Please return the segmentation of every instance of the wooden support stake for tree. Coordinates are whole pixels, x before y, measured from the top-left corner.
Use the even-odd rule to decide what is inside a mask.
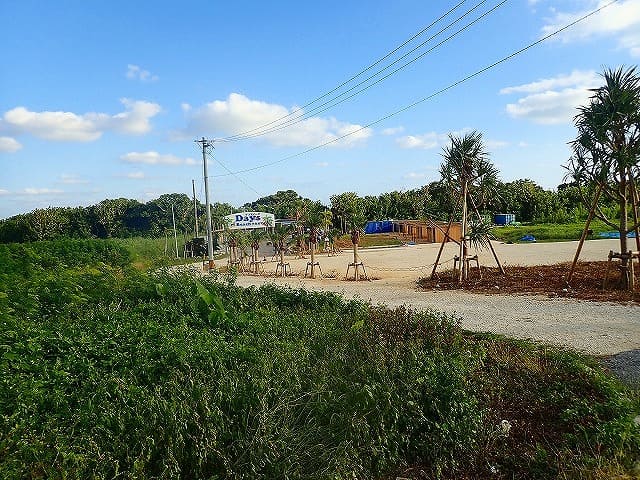
[[[447,231],[441,243],[431,274],[430,278],[433,279],[435,275],[446,241],[449,239],[453,240],[458,246],[461,243],[457,241],[449,236],[449,232],[451,231],[451,227],[454,220],[455,211],[458,206],[459,200],[454,206],[451,214],[449,223],[448,224]]]
[[[608,256],[607,267],[605,272],[605,276],[603,280],[603,290],[605,290],[607,285],[611,264],[614,253],[613,251],[610,251]]]
[[[461,284],[463,280],[467,280],[467,275],[468,263],[464,261],[467,255],[466,240],[467,233],[466,229],[467,225],[467,206],[468,184],[466,179],[464,179],[462,189],[462,236],[459,251],[460,265],[460,269],[458,277],[458,283]]]
[[[494,258],[501,274],[505,276],[506,273],[498,257],[492,244],[490,239],[489,238],[488,244]]]
[[[446,242],[449,237],[448,234],[444,236],[442,241],[434,264],[433,267],[430,278],[433,279],[435,276],[436,271]],[[448,232],[449,232],[453,222],[453,213],[448,224],[447,231]]]
[[[631,292],[633,292],[635,287],[634,271],[633,252],[629,250],[628,254],[629,258],[629,284]]]
[[[506,273],[503,267],[491,242],[491,240],[489,237],[488,242],[489,248],[495,260],[501,274],[505,276]],[[477,206],[472,198],[473,209],[474,208],[476,214],[479,221],[482,221],[482,218],[477,207]],[[479,266],[478,264],[478,268],[480,268]]]
[[[640,228],[638,228],[638,207],[639,201],[637,188],[635,180],[632,175],[630,168],[628,171],[629,179],[631,190],[632,204],[632,208],[635,228],[634,230],[637,250],[640,251],[640,236],[639,234]]]
[[[578,261],[579,256],[588,232],[590,224],[594,217],[597,206],[598,201],[603,189],[604,183],[599,183],[597,191],[593,202],[583,231],[575,254],[571,268],[566,281],[568,285],[571,281]],[[606,285],[606,278],[604,283]]]

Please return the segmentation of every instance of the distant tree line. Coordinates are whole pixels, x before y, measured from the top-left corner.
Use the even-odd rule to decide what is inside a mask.
[[[195,231],[195,215],[193,201],[186,194],[163,194],[157,199],[144,203],[131,199],[121,198],[103,200],[97,204],[86,207],[53,207],[38,209],[0,221],[0,243],[47,240],[65,237],[70,238],[123,238],[137,236],[152,236],[157,237],[173,231],[173,216],[178,234],[186,233],[191,234]],[[233,206],[223,203],[214,203],[212,207],[212,214],[216,222],[221,223],[224,216],[234,211]],[[197,201],[199,225],[203,232],[205,228],[204,205]]]
[[[53,207],[38,209],[0,221],[0,243],[23,242],[61,238],[123,238],[135,236],[161,236],[173,231],[172,205],[178,234],[192,235],[195,229],[193,200],[184,194],[172,193],[145,203],[127,198],[108,199],[87,207]],[[351,219],[371,220],[432,218],[438,220],[448,220],[453,213],[451,207],[454,203],[449,191],[441,181],[434,181],[420,188],[404,191],[394,191],[377,195],[360,196],[352,191],[331,196],[329,205],[303,197],[292,190],[280,191],[236,208],[226,203],[213,203],[212,208],[213,223],[219,228],[223,225],[223,217],[234,212],[249,210],[273,213],[278,218],[300,219],[311,206],[332,212],[332,227],[346,232]],[[526,179],[510,182],[498,182],[496,188],[497,194],[485,199],[480,207],[484,214],[514,213],[519,222],[564,223],[580,221],[586,218],[587,212],[583,205],[578,187],[570,184],[560,185],[556,191],[546,190],[531,180]],[[197,202],[199,230],[202,236],[205,231],[205,209],[203,203]]]

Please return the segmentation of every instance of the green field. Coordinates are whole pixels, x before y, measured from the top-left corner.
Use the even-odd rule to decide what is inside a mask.
[[[524,236],[529,234],[534,236],[537,241],[551,242],[552,241],[566,241],[579,240],[586,223],[570,223],[568,224],[541,224],[514,226],[497,227],[492,230],[493,235],[497,240],[516,243]],[[595,221],[591,223],[590,228],[594,233],[586,238],[590,239],[598,239],[597,233],[613,230],[601,221]]]
[[[419,313],[403,308],[393,310],[341,299],[338,295],[266,286],[246,289],[235,286],[232,277],[209,276],[202,278],[162,270],[146,273],[131,267],[131,253],[115,241],[63,241],[0,246],[0,479],[164,479],[385,478],[425,471],[425,478],[634,478],[640,459],[640,429],[633,421],[640,412],[638,394],[604,372],[594,360],[573,352],[461,330],[455,319],[435,312]]]

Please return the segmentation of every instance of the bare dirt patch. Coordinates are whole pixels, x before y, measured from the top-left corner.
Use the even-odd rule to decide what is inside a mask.
[[[418,287],[424,290],[455,290],[460,289],[476,293],[507,295],[545,295],[552,298],[561,297],[583,300],[623,303],[631,302],[640,303],[640,293],[637,286],[635,292],[620,289],[621,276],[615,265],[610,268],[607,290],[602,289],[607,266],[607,261],[592,261],[588,262],[579,262],[570,285],[565,281],[570,268],[570,263],[562,263],[550,265],[520,266],[508,266],[503,276],[496,267],[482,267],[482,278],[476,268],[472,268],[468,280],[459,285],[457,273],[451,270],[438,273],[436,278],[423,277],[417,280]]]

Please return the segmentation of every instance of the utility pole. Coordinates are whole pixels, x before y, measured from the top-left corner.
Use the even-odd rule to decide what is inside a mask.
[[[173,202],[171,206],[172,215],[173,229],[175,245],[175,250],[176,258],[179,258],[178,246],[177,237],[176,227],[175,218],[174,207]]]
[[[203,137],[201,140],[197,140],[194,142],[199,143],[202,149],[203,165],[203,169],[205,189],[206,212],[207,224],[207,234],[208,256],[208,269],[210,270],[214,268],[213,238],[212,235],[212,223],[210,207],[210,203],[208,183],[207,163],[206,152],[209,147],[213,148],[213,141],[209,141]]]
[[[193,200],[194,207],[195,227],[195,237],[199,237],[198,222],[198,216],[197,205],[196,196],[195,185],[195,181],[196,180],[192,179]]]

